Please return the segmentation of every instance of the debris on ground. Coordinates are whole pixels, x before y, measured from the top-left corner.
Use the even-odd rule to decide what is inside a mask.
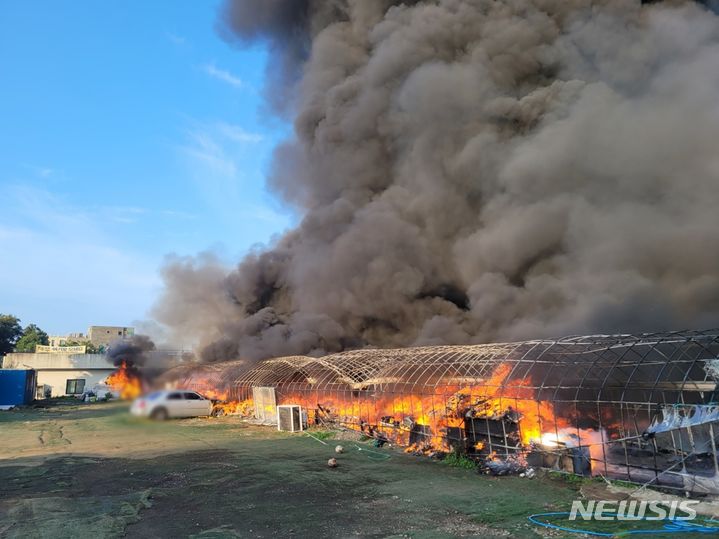
[[[521,456],[510,455],[502,458],[495,456],[490,456],[483,464],[481,468],[485,473],[497,476],[526,474],[528,469],[526,460]]]
[[[328,467],[332,468],[336,468],[338,465],[337,459],[335,458],[330,458],[327,462]]]
[[[355,431],[351,430],[339,430],[333,433],[333,439],[337,440],[350,441],[358,441],[362,440],[364,435],[360,432]]]
[[[339,454],[343,453],[344,451],[344,449],[342,445],[337,445],[335,448],[335,452]]]

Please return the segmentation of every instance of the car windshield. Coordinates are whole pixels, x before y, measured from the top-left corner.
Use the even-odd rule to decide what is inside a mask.
[[[145,398],[149,400],[155,400],[161,396],[162,394],[162,392],[158,391],[156,392],[155,392],[148,394]]]

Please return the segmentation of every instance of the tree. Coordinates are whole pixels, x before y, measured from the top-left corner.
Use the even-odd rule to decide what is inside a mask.
[[[17,342],[15,346],[15,352],[35,352],[36,345],[47,345],[49,342],[48,335],[35,324],[30,324],[23,330],[22,335]]]
[[[10,315],[0,314],[0,356],[12,352],[18,339],[22,334],[22,329],[20,325],[20,321],[17,317]]]

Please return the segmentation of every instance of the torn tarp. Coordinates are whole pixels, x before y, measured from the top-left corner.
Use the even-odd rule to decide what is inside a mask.
[[[708,405],[678,405],[668,406],[661,408],[662,419],[656,418],[650,427],[647,429],[646,434],[655,434],[668,431],[710,423],[719,420],[719,405],[713,404]]]

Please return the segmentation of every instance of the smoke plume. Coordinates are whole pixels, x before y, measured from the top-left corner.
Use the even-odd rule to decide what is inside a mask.
[[[114,365],[119,367],[123,362],[132,366],[144,366],[147,360],[147,352],[155,350],[155,345],[149,337],[144,335],[135,335],[126,339],[118,339],[111,344],[107,352],[107,357]]]
[[[202,357],[208,361],[296,354],[321,354],[354,347],[478,342],[592,332],[618,332],[717,326],[719,298],[719,17],[698,3],[677,1],[643,4],[636,0],[233,0],[224,5],[219,25],[221,36],[239,46],[258,40],[270,50],[266,93],[276,112],[294,118],[294,136],[277,148],[269,183],[284,201],[302,214],[301,224],[265,250],[253,252],[228,272],[210,257],[174,259],[164,269],[166,292],[154,311],[157,319],[179,334],[194,336],[203,346]]]

